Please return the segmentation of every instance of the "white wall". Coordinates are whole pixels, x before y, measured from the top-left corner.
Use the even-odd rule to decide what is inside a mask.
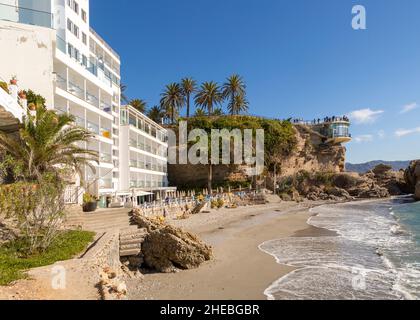
[[[47,28],[27,25],[4,21],[0,21],[0,41],[2,49],[0,51],[0,77],[6,81],[10,80],[13,75],[17,76],[19,89],[30,89],[46,98],[48,107],[52,107],[54,102],[53,82],[54,78],[53,71],[53,60],[55,47],[56,35],[55,31]]]
[[[128,191],[130,188],[130,170],[129,163],[130,159],[129,142],[129,126],[120,126],[119,137],[120,146],[119,151],[120,154],[119,159],[119,185],[121,191]]]

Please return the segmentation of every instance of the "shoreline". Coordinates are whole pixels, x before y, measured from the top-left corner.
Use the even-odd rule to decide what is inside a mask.
[[[314,227],[307,224],[308,219],[313,215],[309,210],[314,207],[333,203],[326,201],[319,202],[289,203],[272,203],[262,206],[248,207],[231,210],[224,209],[194,216],[187,220],[178,220],[170,223],[196,234],[204,241],[214,247],[214,259],[204,264],[197,269],[180,271],[172,274],[165,274],[153,273],[145,274],[143,280],[127,280],[129,299],[138,300],[189,300],[267,300],[266,290],[276,281],[297,269],[290,266],[278,264],[272,255],[266,253],[259,248],[264,242],[279,238],[295,236],[322,236],[331,231]]]

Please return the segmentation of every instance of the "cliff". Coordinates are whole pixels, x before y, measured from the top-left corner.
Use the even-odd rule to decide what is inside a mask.
[[[414,194],[414,196],[415,200],[420,201],[420,160],[416,160],[411,162],[409,167],[406,170],[404,175],[405,179],[405,180],[408,186],[409,192],[410,193]]]
[[[345,147],[340,144],[324,144],[325,137],[303,125],[293,125],[288,121],[267,120],[250,117],[219,117],[217,118],[194,118],[188,120],[189,130],[197,128],[207,130],[224,128],[231,130],[235,128],[244,129],[265,129],[265,173],[258,179],[260,184],[273,189],[274,172],[277,171],[277,179],[295,174],[302,169],[308,172],[328,172],[339,173],[345,170]],[[169,164],[168,169],[168,177],[170,185],[176,186],[182,189],[207,188],[208,174],[208,165],[188,165]],[[247,175],[248,166],[226,165],[214,165],[213,170],[213,188],[220,186],[235,188],[239,186],[245,187],[254,181],[253,177]]]
[[[289,176],[294,174],[301,170],[309,172],[332,172],[337,173],[345,171],[345,162],[346,148],[340,144],[332,145],[323,143],[323,136],[317,132],[312,130],[308,126],[302,125],[294,125],[297,143],[295,148],[290,154],[280,157],[279,162],[280,168],[281,166],[280,176]]]

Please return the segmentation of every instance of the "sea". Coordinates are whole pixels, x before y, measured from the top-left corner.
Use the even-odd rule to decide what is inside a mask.
[[[312,209],[313,216],[307,221],[309,225],[330,230],[327,236],[311,237],[292,237],[268,241],[260,245],[261,250],[273,256],[279,264],[294,266],[294,271],[279,279],[264,291],[269,300],[420,300],[420,202],[414,202],[411,197],[400,197],[383,201],[364,201],[320,206]]]

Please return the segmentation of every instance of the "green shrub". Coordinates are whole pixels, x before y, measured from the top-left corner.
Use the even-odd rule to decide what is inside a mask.
[[[5,82],[0,81],[0,88],[1,88],[7,93],[9,93],[8,84]]]
[[[44,177],[39,183],[19,182],[13,184],[0,186],[0,211],[6,218],[10,218],[16,221],[16,227],[18,228],[22,243],[22,249],[29,254],[45,251],[58,234],[60,225],[65,215],[64,209],[63,192],[63,184],[52,178]]]
[[[225,204],[223,199],[221,198],[220,197],[217,201],[217,207],[218,209],[223,208],[224,204]]]
[[[85,193],[83,196],[83,203],[85,204],[93,202],[96,202],[98,200],[97,197],[89,193]]]
[[[14,281],[25,277],[25,271],[29,269],[53,264],[58,261],[62,261],[70,259],[83,252],[92,241],[95,233],[83,231],[65,231],[59,233],[48,249],[41,253],[37,253],[32,255],[27,255],[25,249],[26,245],[25,241],[21,239],[19,240],[0,247],[0,285],[7,285]]]

